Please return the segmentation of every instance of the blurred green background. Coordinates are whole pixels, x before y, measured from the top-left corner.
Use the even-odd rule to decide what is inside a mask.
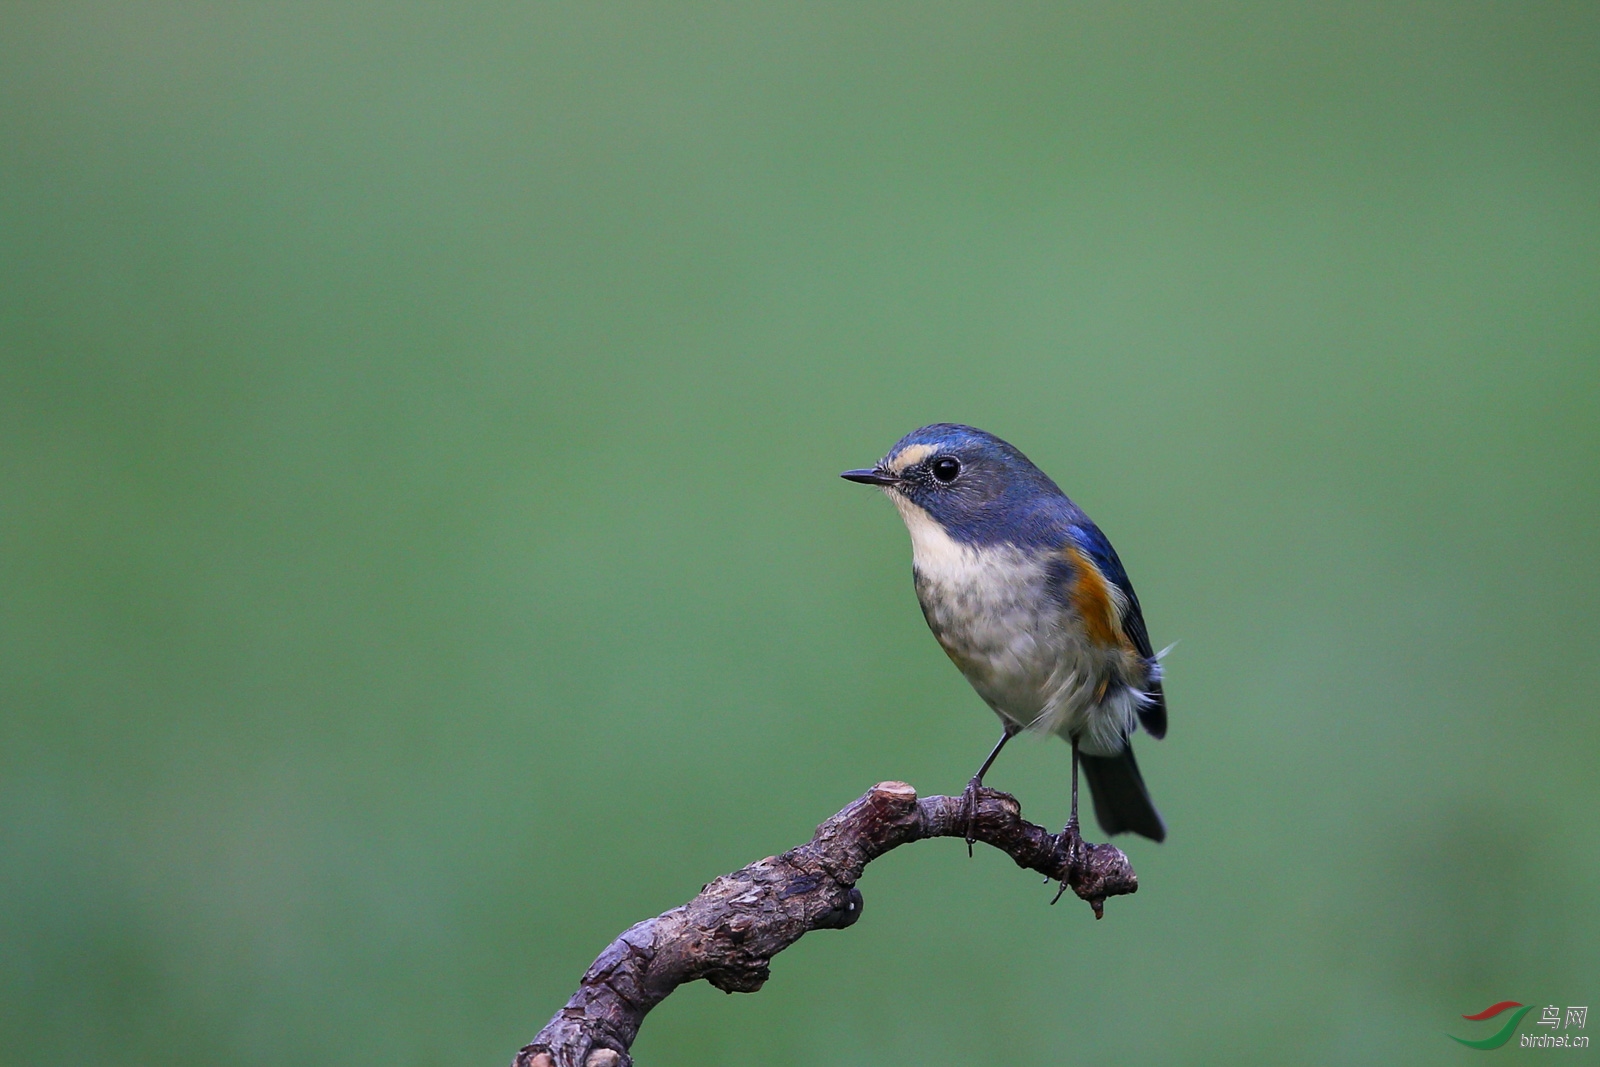
[[[1172,733],[1138,752],[1172,837],[1126,841],[1143,887],[1099,922],[995,853],[937,841],[890,854],[867,872],[863,922],[790,949],[755,997],[686,987],[652,1014],[635,1049],[641,1063],[1473,1063],[1460,1015],[1495,1001],[1600,1002],[1600,835],[1596,828],[1600,613],[1600,6],[1575,4],[78,4],[6,4],[0,27],[0,1063],[505,1065],[619,930],[690,897],[708,878],[805,840],[817,822],[882,778],[955,792],[993,741],[995,722],[927,635],[910,587],[908,539],[887,501],[837,478],[926,421],[965,420],[1014,440],[1093,514],[1121,549],[1167,659]],[[1067,748],[1045,740],[1010,750],[991,779],[1046,824],[1065,818]]]

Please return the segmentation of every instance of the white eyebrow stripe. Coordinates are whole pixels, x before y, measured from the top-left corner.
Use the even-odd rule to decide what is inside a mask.
[[[908,467],[920,462],[925,459],[936,451],[935,446],[924,444],[918,444],[909,446],[903,450],[888,463],[887,470],[893,473],[900,473]]]

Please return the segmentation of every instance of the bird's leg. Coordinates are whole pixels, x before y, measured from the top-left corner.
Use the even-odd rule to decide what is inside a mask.
[[[1071,741],[1072,753],[1071,788],[1071,806],[1068,821],[1060,836],[1068,851],[1068,864],[1069,872],[1076,864],[1083,841],[1079,830],[1078,799],[1079,759],[1078,742],[1074,737]],[[1052,906],[1060,898],[1068,882],[1064,877],[1055,897],[1051,902]]]
[[[963,803],[962,807],[966,825],[966,842],[970,858],[972,854],[972,846],[975,839],[972,833],[977,811],[977,792],[982,786],[983,778],[1009,740],[1018,732],[1021,728],[1007,721],[1003,727],[1002,735],[977,772],[969,782],[963,794]]]
[[[1071,804],[1067,829],[1076,832],[1079,825],[1078,810],[1079,778],[1079,756],[1078,743],[1075,738],[1071,744],[1072,761],[1071,768]]]

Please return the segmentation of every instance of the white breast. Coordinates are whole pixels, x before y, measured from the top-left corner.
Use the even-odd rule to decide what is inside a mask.
[[[1102,707],[1095,698],[1111,666],[1104,652],[1090,646],[1076,617],[1064,611],[1046,586],[1049,576],[1043,559],[1011,546],[971,546],[953,540],[923,509],[891,492],[911,535],[918,596],[933,634],[983,699],[1003,719],[1016,725],[1064,735],[1081,735],[1084,750],[1108,755],[1120,751],[1134,708],[1119,700]]]

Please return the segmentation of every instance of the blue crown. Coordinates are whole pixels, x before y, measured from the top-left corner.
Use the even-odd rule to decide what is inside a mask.
[[[1077,520],[1082,515],[1058,486],[1013,445],[983,430],[961,424],[939,423],[922,427],[901,438],[874,470],[884,483],[924,511],[958,542],[978,545],[1011,544],[1021,547],[1052,547],[1059,542],[1063,523]]]

